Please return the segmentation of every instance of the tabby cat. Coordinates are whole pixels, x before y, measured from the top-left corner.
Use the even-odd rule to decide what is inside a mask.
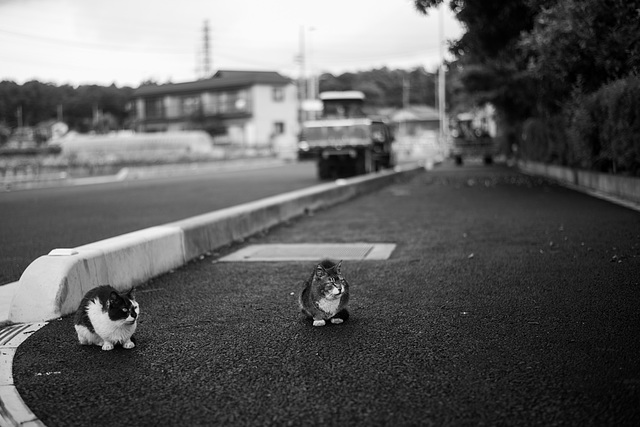
[[[327,320],[335,324],[339,324],[348,319],[349,315],[347,310],[347,306],[349,299],[349,287],[348,283],[341,274],[341,267],[342,261],[336,263],[330,260],[325,259],[315,266],[314,270],[310,277],[305,281],[304,286],[299,296],[299,303],[302,313],[309,318],[313,320],[313,326],[324,326]]]
[[[120,293],[110,285],[104,285],[89,290],[83,298],[75,314],[74,323],[80,345],[96,345],[101,346],[102,350],[112,350],[115,344],[121,344],[124,349],[131,349],[135,347],[132,336],[136,330],[139,311],[139,304],[135,301],[134,288],[125,293]]]

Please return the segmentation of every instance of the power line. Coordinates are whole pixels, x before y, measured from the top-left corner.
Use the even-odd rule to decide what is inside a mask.
[[[437,47],[432,49],[424,49],[411,51],[384,54],[361,56],[351,56],[348,58],[341,58],[334,56],[320,54],[316,54],[315,57],[324,62],[343,62],[348,63],[359,62],[374,61],[404,58],[415,56],[424,56],[424,54],[428,52],[437,53],[438,49]]]
[[[137,52],[143,51],[148,52],[149,50],[156,51],[156,53],[177,54],[192,54],[184,49],[175,48],[169,49],[165,47],[148,46],[137,48],[130,46],[111,44],[88,42],[84,42],[72,40],[41,36],[0,29],[0,34],[4,34],[51,44],[64,45],[87,49],[96,49],[112,51],[121,51],[125,50]]]

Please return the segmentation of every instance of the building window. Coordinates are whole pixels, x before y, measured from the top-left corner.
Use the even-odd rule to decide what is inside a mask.
[[[204,94],[203,101],[203,110],[205,114],[211,114],[209,115],[217,114],[219,109],[218,102],[218,93],[213,92],[209,92]]]
[[[164,118],[164,108],[163,99],[159,97],[156,98],[149,98],[145,99],[145,117],[150,119],[159,118]]]
[[[285,133],[285,126],[284,122],[274,122],[274,131],[273,129],[274,135],[280,135]]]
[[[220,93],[219,93],[217,98],[218,102],[218,112],[221,113],[227,113],[229,110],[228,92],[222,92]]]
[[[180,99],[180,112],[182,116],[190,116],[196,114],[200,109],[201,102],[199,96],[185,96]]]
[[[284,88],[282,87],[273,87],[272,90],[272,98],[274,102],[283,102],[285,97],[284,94]]]
[[[234,94],[234,100],[233,102],[235,111],[240,112],[245,112],[249,110],[248,99],[248,92],[245,90],[241,90]]]
[[[211,93],[206,96],[205,106],[204,110],[212,114],[237,113],[247,112],[250,110],[249,95],[246,90],[239,90],[241,91],[223,92]]]

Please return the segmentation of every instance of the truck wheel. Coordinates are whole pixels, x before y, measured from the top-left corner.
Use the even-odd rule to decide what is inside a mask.
[[[457,154],[454,158],[455,164],[459,166],[463,165],[463,161],[462,156],[458,155]]]
[[[395,161],[392,154],[388,154],[384,156],[383,155],[381,163],[382,168],[387,169],[393,168],[395,165]]]
[[[357,152],[357,156],[354,160],[354,171],[356,175],[362,175],[367,174],[375,170],[374,160],[369,150],[362,150]]]
[[[365,171],[364,156],[361,154],[363,153],[359,153],[354,161],[354,171],[355,175],[361,175],[366,173]]]
[[[373,157],[371,150],[368,149],[364,151],[365,170],[365,174],[366,174],[377,171],[377,165],[375,160]]]
[[[318,178],[321,180],[326,180],[330,179],[331,175],[330,165],[328,161],[327,160],[320,157],[318,160],[317,164],[317,168]]]

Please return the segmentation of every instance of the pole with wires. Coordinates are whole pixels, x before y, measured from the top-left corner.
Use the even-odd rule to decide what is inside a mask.
[[[211,67],[210,57],[209,34],[209,23],[206,19],[204,23],[203,34],[203,68],[204,78],[210,77]]]
[[[440,64],[438,76],[438,101],[440,125],[440,147],[443,148],[448,134],[447,129],[448,129],[445,108],[445,73],[444,50],[444,21],[443,17],[444,7],[444,3],[440,5],[439,12],[439,36],[440,58]]]

